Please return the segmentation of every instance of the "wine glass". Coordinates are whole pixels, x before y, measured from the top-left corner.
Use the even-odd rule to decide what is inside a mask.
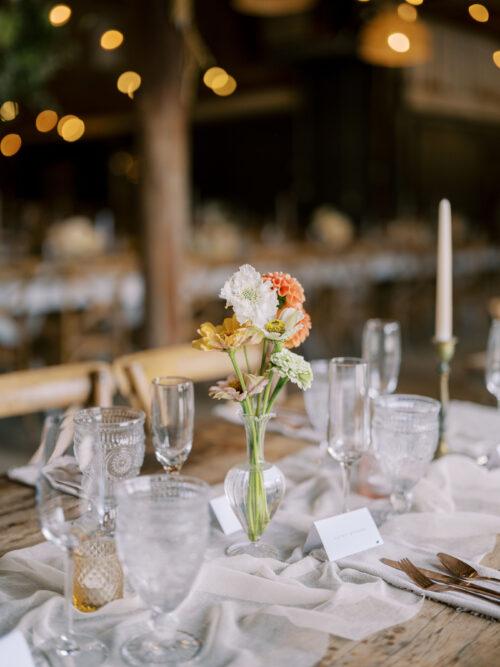
[[[497,400],[498,407],[500,408],[500,319],[494,319],[491,325],[488,342],[486,362],[486,385],[488,390]]]
[[[84,496],[78,486],[58,483],[54,471],[63,469],[68,457],[57,457],[57,444],[71,426],[72,417],[68,415],[56,416],[47,418],[42,436],[42,445],[40,450],[39,473],[36,488],[36,499],[38,514],[42,532],[45,538],[59,547],[65,554],[64,578],[65,598],[65,623],[61,633],[35,649],[34,656],[37,663],[42,665],[51,664],[66,665],[73,667],[94,667],[103,662],[107,654],[106,646],[95,638],[75,632],[73,625],[73,577],[74,557],[81,546],[99,532],[103,516],[103,487],[97,482],[92,496]],[[85,459],[100,460],[99,448],[92,437],[87,436],[81,444]]]
[[[410,511],[412,503],[412,490],[415,485],[425,474],[437,447],[439,436],[439,421],[440,403],[434,399],[413,395],[396,394],[379,397],[375,402],[373,425],[374,448],[382,469],[392,484],[391,504],[394,512],[403,513]]]
[[[189,456],[192,447],[194,416],[194,389],[192,380],[180,377],[157,377],[152,382],[152,419],[153,441],[156,457],[167,473],[178,473]]]
[[[117,491],[117,527],[116,536],[119,556],[125,573],[133,588],[146,605],[152,610],[151,631],[132,638],[123,645],[121,651],[123,658],[132,665],[171,664],[190,660],[200,651],[201,641],[185,632],[177,631],[177,619],[174,612],[188,594],[203,560],[209,532],[208,498],[209,486],[196,478],[177,475],[154,475],[140,477],[122,482]]]
[[[397,387],[401,356],[401,339],[399,322],[395,321],[379,319],[370,319],[365,324],[362,337],[362,355],[369,365],[369,394],[371,399],[375,399],[380,395],[393,393]]]
[[[342,478],[343,512],[348,512],[348,497],[350,493],[350,478],[352,466],[367,450],[370,444],[369,431],[368,376],[368,365],[366,361],[358,358],[341,357],[331,359],[329,366],[329,398],[328,453],[341,464]]]
[[[328,417],[328,393],[329,389],[328,370],[328,360],[321,359],[311,361],[311,365],[313,372],[313,381],[310,389],[304,392],[304,402],[307,415],[320,442],[320,452],[319,463],[323,460],[324,455],[326,451],[327,441]]]

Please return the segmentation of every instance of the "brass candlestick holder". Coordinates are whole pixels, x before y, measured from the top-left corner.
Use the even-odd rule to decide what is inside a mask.
[[[457,339],[454,337],[449,340],[445,341],[438,340],[434,338],[433,342],[436,348],[439,362],[438,365],[438,371],[440,383],[440,397],[441,407],[439,425],[439,443],[434,456],[435,459],[439,458],[448,453],[448,449],[446,437],[447,429],[447,418],[449,399],[449,380],[451,365],[455,350]]]

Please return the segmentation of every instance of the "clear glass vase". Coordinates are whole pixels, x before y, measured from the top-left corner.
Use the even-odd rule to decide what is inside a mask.
[[[271,415],[254,416],[243,414],[243,420],[245,428],[247,448],[247,461],[233,467],[226,475],[224,489],[231,506],[247,535],[248,541],[231,545],[225,552],[230,555],[248,554],[259,557],[278,557],[278,552],[275,547],[260,541],[271,520],[282,501],[285,491],[286,485],[284,476],[277,466],[264,460],[264,444],[266,428]]]

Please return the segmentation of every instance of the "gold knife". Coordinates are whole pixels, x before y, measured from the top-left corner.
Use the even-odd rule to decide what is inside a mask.
[[[465,591],[468,589],[474,590],[490,596],[496,599],[500,599],[500,592],[491,589],[486,587],[464,581],[458,578],[435,571],[419,567],[418,569],[424,574],[435,581],[452,585],[458,587],[462,587]],[[403,571],[398,561],[385,558],[379,559],[382,563],[400,571]]]

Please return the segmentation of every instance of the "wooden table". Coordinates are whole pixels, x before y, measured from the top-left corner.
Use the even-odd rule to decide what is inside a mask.
[[[334,666],[339,667],[436,667],[493,667],[500,661],[500,626],[494,621],[456,610],[442,604],[427,600],[418,616],[408,622],[380,632],[360,642],[351,641],[332,636],[328,650],[318,667]],[[244,456],[244,444],[242,428],[213,419],[207,419],[198,424],[193,452],[183,471],[203,478],[210,483],[221,482],[227,470]],[[35,544],[43,539],[39,531],[34,502],[34,493],[32,489],[0,477],[0,554]],[[266,440],[266,459],[273,461],[299,450],[306,443],[269,433]],[[500,539],[495,548],[483,562],[500,569]],[[148,453],[144,467],[147,472],[159,471],[152,455]]]

